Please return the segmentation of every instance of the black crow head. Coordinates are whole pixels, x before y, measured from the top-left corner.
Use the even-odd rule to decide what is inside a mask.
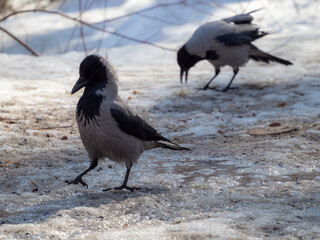
[[[84,87],[93,87],[98,86],[103,87],[108,81],[107,74],[107,70],[108,66],[107,62],[102,56],[96,55],[88,55],[81,63],[79,69],[79,74],[80,76],[73,88],[71,92],[71,94],[72,94]]]
[[[186,49],[185,45],[183,45],[179,50],[177,54],[177,61],[180,67],[180,81],[182,84],[183,75],[185,71],[185,81],[187,84],[188,73],[189,69],[195,65],[198,61],[202,60],[204,59],[200,57],[195,55],[191,55]]]

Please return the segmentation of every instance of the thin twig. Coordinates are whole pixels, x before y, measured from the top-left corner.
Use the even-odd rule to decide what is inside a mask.
[[[299,6],[295,0],[293,0],[293,2],[295,9],[298,14],[300,14],[300,10]]]
[[[160,27],[156,30],[158,31],[155,31],[152,35],[145,39],[147,41],[153,38],[154,37],[161,31],[162,27]]]
[[[277,136],[281,134],[286,134],[299,131],[299,129],[297,128],[293,128],[289,129],[284,129],[277,132],[269,132],[257,133],[253,133],[252,131],[252,133],[248,131],[248,134],[252,136],[268,136],[266,135],[273,136]]]
[[[102,45],[103,40],[104,36],[104,34],[102,31],[101,36],[97,42],[96,47],[95,47],[97,51],[98,52],[99,52]],[[108,1],[104,1],[104,9],[108,10],[107,9]],[[105,29],[106,27],[106,23],[103,23],[103,24],[102,28]],[[104,18],[106,18],[107,14],[105,10],[104,13]]]
[[[136,14],[142,17],[146,18],[160,22],[173,25],[181,25],[181,23],[172,22],[164,19],[159,18],[152,16],[145,15],[145,14],[138,13]]]
[[[65,52],[67,52],[68,48],[69,49],[71,41],[76,31],[76,28],[73,28],[73,29],[66,44],[65,48]]]
[[[150,7],[137,11],[126,14],[121,16],[108,19],[98,22],[94,23],[95,25],[107,22],[109,22],[117,20],[128,17],[134,15],[141,14],[141,13],[156,9],[158,8],[171,6],[185,4],[186,1],[184,0],[182,1],[180,1],[172,3],[166,3],[160,4]]]
[[[292,41],[295,37],[294,36],[289,38],[285,41],[285,42],[280,45],[278,45],[275,49],[274,47],[271,51],[270,49],[270,52],[274,52],[288,45],[288,43]]]
[[[185,3],[185,5],[193,9],[194,10],[207,15],[212,16],[212,13],[205,11],[194,6],[195,5]]]
[[[65,18],[73,21],[78,22],[90,28],[120,37],[121,38],[129,40],[143,44],[150,45],[157,48],[164,50],[171,51],[175,52],[177,50],[169,48],[150,42],[141,40],[128,36],[112,31],[106,30],[102,28],[96,27],[89,23],[74,17],[72,17],[68,15],[58,11],[47,10],[33,9],[31,10],[23,10],[12,13],[4,17],[5,18],[0,19],[0,23],[1,22],[7,19],[12,16],[23,13],[34,12],[41,12],[45,13],[54,14],[61,16]]]
[[[0,26],[0,30],[6,33],[7,34],[20,44],[25,48],[33,55],[39,57],[37,56],[41,56],[39,54],[30,47],[24,42],[20,39],[4,28]]]
[[[211,6],[215,7],[225,9],[233,13],[237,13],[238,12],[224,4],[218,3],[214,1],[212,2],[208,2],[200,0],[194,0],[200,4],[207,5],[213,7]]]
[[[83,49],[85,53],[86,57],[88,54],[86,45],[85,38],[83,29],[83,25],[81,24],[80,24],[80,34],[82,42]],[[79,15],[79,19],[81,20],[83,12],[82,9],[82,2],[83,1],[79,0],[79,10],[80,14]]]

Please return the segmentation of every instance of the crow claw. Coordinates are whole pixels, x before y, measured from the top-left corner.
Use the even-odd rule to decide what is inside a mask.
[[[224,92],[226,92],[230,89],[231,90],[238,89],[235,87],[229,87],[229,88],[225,88],[221,91]]]
[[[88,187],[87,183],[83,181],[81,177],[79,178],[78,176],[76,179],[72,180],[66,180],[65,183],[72,184],[76,184],[81,183],[82,185],[83,186],[87,188],[88,188]]]
[[[138,187],[133,187],[123,186],[124,185],[117,187],[113,188],[109,188],[102,190],[105,191],[116,190],[120,190],[125,189],[130,191],[131,192],[135,191],[133,190],[138,190],[142,188]]]

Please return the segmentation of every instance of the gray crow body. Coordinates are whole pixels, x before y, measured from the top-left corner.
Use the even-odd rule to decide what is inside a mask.
[[[264,52],[252,44],[253,41],[266,35],[266,32],[259,31],[259,28],[251,23],[253,19],[250,13],[238,15],[217,21],[210,22],[200,26],[193,34],[189,40],[181,47],[177,54],[177,61],[180,67],[180,80],[182,84],[183,75],[185,72],[185,82],[187,82],[188,70],[201,60],[207,60],[215,67],[215,74],[211,80],[204,86],[203,90],[208,89],[211,82],[220,72],[220,68],[224,66],[232,66],[234,74],[226,88],[222,91],[227,91],[238,72],[240,67],[245,65],[250,59],[257,61],[262,61],[268,63],[271,61],[277,62],[286,65],[292,65],[292,63],[286,60],[281,59]]]
[[[115,189],[126,189],[132,191],[136,188],[127,187],[128,178],[132,165],[136,163],[141,154],[146,150],[159,147],[177,150],[187,150],[187,148],[182,147],[172,142],[161,135],[152,127],[143,120],[122,101],[118,94],[118,78],[113,68],[107,60],[100,56],[96,55],[89,55],[81,62],[79,70],[80,77],[74,86],[71,93],[72,94],[85,87],[84,92],[78,103],[76,111],[76,118],[82,142],[91,160],[90,167],[78,176],[72,181],[66,181],[73,184],[81,183],[84,187],[88,185],[82,180],[83,176],[98,165],[98,160],[106,157],[113,161],[126,164],[127,170],[123,184]]]

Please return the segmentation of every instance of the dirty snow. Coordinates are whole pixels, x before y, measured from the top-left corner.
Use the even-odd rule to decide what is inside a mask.
[[[101,161],[98,167],[84,178],[90,188],[64,184],[88,167],[89,160],[80,140],[74,116],[76,104],[81,93],[71,96],[70,91],[78,76],[78,66],[84,55],[80,40],[72,42],[69,51],[62,51],[73,27],[72,23],[53,15],[35,14],[14,17],[1,24],[21,36],[44,56],[36,58],[1,33],[0,76],[0,170],[0,239],[267,239],[316,239],[320,237],[320,144],[320,67],[319,1],[281,1],[228,1],[221,7],[190,1],[190,6],[181,5],[152,10],[151,16],[162,18],[169,22],[152,21],[140,16],[133,16],[111,23],[108,27],[138,38],[142,36],[162,46],[178,49],[198,25],[204,22],[263,7],[262,11],[255,13],[256,23],[274,33],[256,42],[259,47],[294,63],[291,67],[274,64],[269,65],[251,62],[240,71],[232,86],[238,88],[225,93],[218,91],[199,91],[214,73],[209,63],[201,62],[190,71],[188,84],[180,85],[175,53],[88,30],[92,44],[96,44],[97,38],[105,37],[99,49],[90,50],[107,56],[119,72],[121,97],[145,119],[165,136],[185,146],[191,147],[192,151],[177,152],[160,149],[145,152],[132,170],[129,185],[143,187],[133,193],[125,191],[102,192],[104,188],[118,186],[123,180],[125,168],[110,161]],[[105,12],[102,5],[95,6],[82,17],[90,21],[101,20],[102,16],[114,17],[155,5],[158,1],[128,1],[110,1]],[[233,72],[227,66],[212,84],[221,89],[226,86]],[[67,13],[77,17],[77,1],[72,1],[59,8]],[[280,123],[279,127],[269,127],[273,123]]]

